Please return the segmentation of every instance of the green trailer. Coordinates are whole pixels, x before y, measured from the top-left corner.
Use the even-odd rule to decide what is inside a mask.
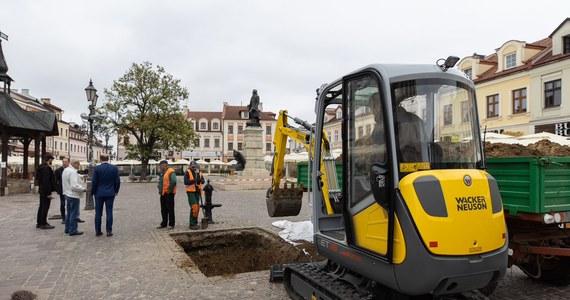
[[[511,250],[509,256],[509,265],[517,265],[531,278],[557,285],[570,285],[570,228],[570,194],[570,157],[502,157],[502,158],[487,158],[487,170],[496,180],[502,199],[509,236],[509,246]]]

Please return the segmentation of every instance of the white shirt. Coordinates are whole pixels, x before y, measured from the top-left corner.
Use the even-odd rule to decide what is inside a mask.
[[[77,172],[77,170],[71,165],[64,169],[62,176],[62,186],[63,194],[69,197],[74,198],[81,198],[82,194],[85,189],[81,184],[81,176]]]

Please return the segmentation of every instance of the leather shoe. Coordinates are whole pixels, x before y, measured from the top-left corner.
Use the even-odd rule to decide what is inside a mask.
[[[109,237],[113,236],[113,233],[107,233],[107,237]]]
[[[67,230],[64,231],[65,234],[69,234],[69,231]]]
[[[73,233],[68,234],[71,236],[80,235],[81,235],[85,232],[79,231],[77,231]]]
[[[190,224],[189,229],[193,230],[197,230],[201,228],[197,225],[191,225]]]
[[[41,228],[41,225],[40,224],[36,224],[36,228]]]
[[[62,220],[61,224],[65,224],[65,220]]]
[[[51,229],[55,228],[54,226],[47,224],[40,227],[42,229]]]
[[[97,231],[96,236],[101,236],[104,234],[102,232],[98,232]]]
[[[168,226],[164,226],[160,225],[161,226],[156,227],[156,229],[163,229],[167,227]]]
[[[77,218],[77,222],[80,223],[84,223],[85,221],[79,218]]]

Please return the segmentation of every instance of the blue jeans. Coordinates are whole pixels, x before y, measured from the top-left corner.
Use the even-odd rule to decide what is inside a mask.
[[[79,198],[73,198],[66,195],[65,198],[66,198],[67,206],[67,216],[65,224],[65,231],[69,233],[69,234],[76,233],[78,230],[77,220],[79,212],[79,208],[80,200]]]
[[[113,217],[113,205],[115,196],[106,196],[104,197],[95,197],[95,229],[96,233],[102,232],[101,229],[102,221],[101,221],[103,209],[103,205],[105,205],[106,211],[106,233],[112,233]]]

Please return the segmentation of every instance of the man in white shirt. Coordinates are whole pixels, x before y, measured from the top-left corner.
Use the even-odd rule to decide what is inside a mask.
[[[76,160],[71,162],[70,166],[64,169],[62,176],[62,188],[67,204],[67,210],[68,214],[65,225],[65,233],[71,236],[80,235],[84,233],[78,230],[77,216],[79,212],[80,198],[86,190],[81,184],[82,180],[81,176],[76,172],[80,165],[79,161]]]

